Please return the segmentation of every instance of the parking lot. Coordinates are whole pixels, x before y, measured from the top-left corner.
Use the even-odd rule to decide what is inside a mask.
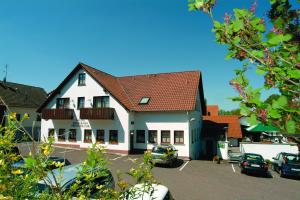
[[[275,200],[279,199],[298,200],[300,199],[300,180],[282,178],[275,172],[271,170],[268,177],[257,176],[241,174],[239,167],[235,164],[227,163],[217,164],[210,161],[199,161],[201,160],[184,161],[180,160],[177,165],[172,168],[161,166],[155,167],[153,170],[153,174],[158,181],[169,188],[175,200],[189,200],[212,199],[249,200],[270,199]],[[134,165],[134,161],[142,158],[142,155],[125,155],[107,154],[107,158],[109,161],[109,167],[116,179],[117,175],[117,171],[126,172]],[[65,157],[73,164],[82,162],[86,156],[85,150],[70,149],[60,148],[55,149],[53,155]],[[28,147],[24,143],[20,149],[22,154],[25,155],[28,153]]]

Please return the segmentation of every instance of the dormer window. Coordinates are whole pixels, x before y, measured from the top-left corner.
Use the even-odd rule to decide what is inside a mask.
[[[150,99],[149,97],[142,97],[139,103],[140,104],[148,104],[148,103]]]
[[[86,84],[85,79],[86,81],[86,74],[84,73],[80,73],[78,77],[78,86],[85,86]]]

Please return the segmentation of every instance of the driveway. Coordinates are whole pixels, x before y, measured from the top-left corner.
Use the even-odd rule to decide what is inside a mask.
[[[299,200],[300,194],[300,181],[291,179],[281,178],[277,173],[270,170],[270,177],[264,177],[241,174],[239,168],[236,164],[225,163],[221,164],[213,163],[210,161],[191,160],[193,161],[179,161],[176,166],[172,168],[161,166],[155,167],[153,170],[153,174],[158,181],[169,188],[173,196],[177,200],[194,200],[209,199],[213,200],[218,199],[227,200],[261,200],[265,199],[280,200]],[[124,155],[106,154],[109,163],[109,167],[112,172],[114,177],[117,178],[117,171],[126,172],[132,167],[135,166],[134,161],[141,161],[143,155]],[[82,162],[86,156],[86,151],[72,149],[56,148],[54,152],[54,156],[64,156],[73,164]],[[26,150],[20,149],[22,153],[26,154]],[[125,179],[130,180],[126,176]]]

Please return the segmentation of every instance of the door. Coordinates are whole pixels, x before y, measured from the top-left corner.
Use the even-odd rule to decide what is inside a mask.
[[[206,143],[206,155],[208,159],[211,159],[212,158],[214,153],[213,148],[213,140],[207,140]]]
[[[130,145],[129,149],[130,147],[129,151],[131,151],[129,153],[131,154],[135,152],[133,152],[134,150],[134,131],[130,131]]]

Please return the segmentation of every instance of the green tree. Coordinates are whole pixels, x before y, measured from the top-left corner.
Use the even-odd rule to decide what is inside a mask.
[[[222,109],[219,110],[219,115],[240,115],[240,109],[235,109],[227,111]]]
[[[255,14],[256,5],[255,1],[250,9],[234,9],[232,14],[225,13],[223,22],[214,19],[213,9],[216,4],[216,0],[189,0],[189,10],[194,11],[200,11],[209,15],[214,26],[213,31],[215,34],[216,40],[219,44],[226,45],[228,50],[227,59],[235,59],[244,63],[240,69],[235,70],[236,76],[229,83],[235,88],[239,95],[231,100],[240,102],[241,115],[248,117],[249,123],[253,125],[258,123],[258,121],[275,126],[286,132],[291,133],[299,132],[300,127],[300,37],[299,16],[300,10],[292,7],[288,0],[270,0],[271,8],[268,12],[268,20]],[[253,88],[250,84],[245,74],[248,70],[249,66],[255,66],[257,74],[264,77],[264,85],[260,88]],[[263,101],[261,98],[261,93],[272,88],[276,88],[279,92],[279,97],[271,101]],[[271,28],[267,30],[267,23],[271,24]]]

